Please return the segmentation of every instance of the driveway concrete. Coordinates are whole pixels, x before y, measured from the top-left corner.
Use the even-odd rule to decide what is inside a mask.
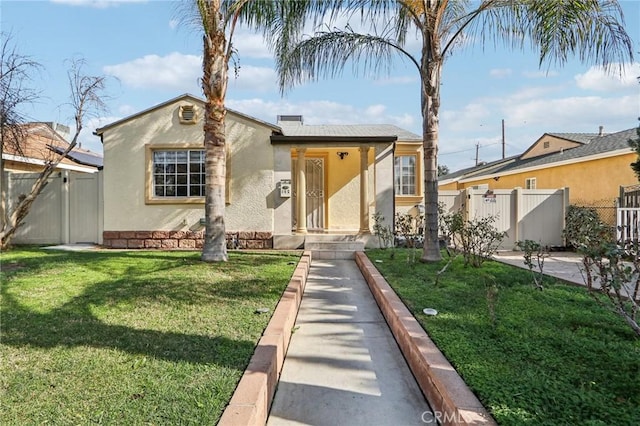
[[[267,424],[271,426],[301,424],[320,425],[416,425],[433,423],[432,413],[404,359],[361,273],[353,260],[312,260],[311,268],[299,313]]]
[[[552,252],[545,260],[543,270],[544,274],[567,281],[574,284],[585,285],[585,283],[582,272],[582,259],[577,253],[571,252]],[[494,255],[495,260],[525,269],[529,269],[524,263],[523,252],[513,251],[506,251],[504,252],[499,252]],[[533,261],[535,265],[536,261],[534,257]],[[537,272],[537,268],[534,270]]]

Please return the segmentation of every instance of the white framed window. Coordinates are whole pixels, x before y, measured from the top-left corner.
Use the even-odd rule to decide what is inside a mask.
[[[416,171],[417,155],[401,155],[395,157],[394,172],[395,178],[394,176],[395,191],[396,195],[417,196]]]
[[[525,181],[525,189],[536,189],[536,179],[535,177],[533,178],[526,178]]]
[[[153,150],[152,157],[152,196],[157,199],[168,198],[177,198],[204,197],[205,193],[205,155],[204,150]]]

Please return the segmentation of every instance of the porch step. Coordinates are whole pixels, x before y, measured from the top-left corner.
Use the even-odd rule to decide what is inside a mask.
[[[338,259],[355,259],[355,251],[363,251],[365,246],[364,241],[359,241],[356,236],[348,235],[308,235],[305,240],[304,249],[312,251],[313,258],[329,260]]]

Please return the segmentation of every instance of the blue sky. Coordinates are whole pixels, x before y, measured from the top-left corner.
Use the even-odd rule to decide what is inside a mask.
[[[198,81],[201,71],[201,37],[194,29],[179,25],[176,2],[133,0],[76,0],[22,1],[0,0],[0,29],[11,34],[18,51],[43,65],[43,71],[33,76],[43,99],[24,111],[33,121],[55,121],[70,125],[72,112],[63,105],[69,100],[65,60],[80,56],[86,58],[88,74],[110,76],[107,93],[111,96],[109,115],[91,120],[81,138],[84,147],[101,152],[100,140],[90,133],[96,128],[187,92],[202,97]],[[505,120],[506,156],[521,153],[545,132],[596,132],[601,124],[607,133],[636,127],[640,112],[639,62],[628,66],[624,76],[609,76],[597,68],[571,61],[562,68],[539,69],[537,57],[534,53],[473,46],[457,50],[445,64],[443,74],[439,162],[453,170],[474,165],[477,143],[480,161],[492,161],[501,158],[501,120]],[[307,124],[390,123],[421,135],[421,125],[418,75],[413,65],[397,60],[390,73],[374,77],[355,77],[348,71],[339,79],[309,83],[293,88],[282,98],[277,87],[271,57],[260,36],[241,29],[235,39],[241,66],[238,78],[230,78],[226,106],[272,123],[278,114],[302,114]],[[627,32],[633,40],[635,55],[640,58],[640,0],[622,0]]]

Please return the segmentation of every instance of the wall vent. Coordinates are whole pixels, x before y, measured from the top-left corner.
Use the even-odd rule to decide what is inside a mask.
[[[196,110],[194,105],[181,105],[179,109],[179,116],[181,124],[195,124],[197,121],[197,117]]]

